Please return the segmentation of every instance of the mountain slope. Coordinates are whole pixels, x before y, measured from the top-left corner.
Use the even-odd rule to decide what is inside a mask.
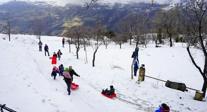
[[[131,54],[134,49],[133,46],[124,45],[122,50],[118,46],[111,44],[106,50],[103,46],[98,50],[96,61],[96,68],[91,67],[91,63],[85,64],[84,53],[83,49],[80,50],[80,59],[77,60],[74,52],[68,54],[68,48],[61,48],[61,38],[55,37],[43,36],[42,39],[43,43],[49,44],[50,53],[61,49],[63,55],[60,61],[58,61],[58,65],[62,63],[65,67],[72,65],[75,70],[81,77],[74,77],[74,82],[78,83],[81,87],[76,91],[72,91],[71,96],[67,96],[66,85],[62,77],[58,77],[55,81],[50,75],[52,68],[51,61],[43,52],[39,52],[37,44],[38,40],[35,36],[25,35],[12,35],[12,40],[11,42],[1,39],[7,35],[0,35],[0,47],[1,53],[0,58],[2,59],[0,67],[1,68],[0,81],[0,95],[4,97],[0,97],[0,103],[5,103],[9,107],[17,111],[22,112],[67,112],[71,111],[76,112],[80,112],[84,111],[91,112],[113,112],[117,111],[122,112],[151,112],[162,103],[167,103],[173,112],[206,112],[206,102],[200,102],[193,100],[194,91],[182,92],[166,88],[163,83],[147,78],[140,84],[136,84],[137,77],[133,80],[130,79]],[[202,78],[192,64],[184,47],[180,44],[175,44],[175,48],[170,48],[166,46],[159,48],[150,47],[146,48],[140,47],[139,56],[140,64],[144,63],[146,67],[146,74],[158,78],[186,83],[187,86],[200,89],[202,82]],[[111,100],[101,95],[100,91],[108,86],[113,84],[118,95],[118,99]],[[193,51],[199,64],[203,64],[201,55],[202,53],[195,49]],[[90,59],[91,61],[93,49],[90,47],[87,48],[89,61]],[[75,50],[74,45],[71,50]]]

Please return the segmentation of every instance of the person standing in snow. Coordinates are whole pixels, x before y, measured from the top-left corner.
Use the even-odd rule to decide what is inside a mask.
[[[38,42],[39,48],[40,53],[42,50],[42,42],[40,41]]]
[[[45,57],[47,53],[49,57],[49,48],[47,44],[46,43],[44,47],[45,55]]]
[[[138,57],[138,53],[139,49],[140,48],[136,47],[134,52],[133,53],[131,57],[133,58],[133,60],[131,66],[131,79],[133,79],[133,70],[134,72],[135,77],[136,75],[135,71],[136,73],[138,68],[139,63],[137,62],[139,62]],[[135,65],[136,64],[138,65]]]
[[[59,70],[55,65],[52,70],[51,76],[54,77],[54,81],[56,78],[58,72],[59,74]]]
[[[143,81],[144,81],[145,77],[145,66],[146,65],[142,64],[139,70],[139,73],[138,82]]]
[[[59,76],[63,76],[64,68],[63,64],[62,63],[59,67]]]
[[[62,38],[62,45],[64,49],[65,39],[66,38]]]
[[[51,56],[52,61],[51,64],[56,64],[57,62],[57,55],[54,51],[52,58]]]
[[[133,62],[138,61],[140,61],[138,59],[138,55],[139,49],[140,48],[136,47],[134,52],[133,53],[131,57],[133,58]]]
[[[60,48],[57,53],[58,60],[60,60],[62,53],[60,50]]]

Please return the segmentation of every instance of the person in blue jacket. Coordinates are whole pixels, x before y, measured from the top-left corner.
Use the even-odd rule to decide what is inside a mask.
[[[63,64],[62,63],[59,67],[59,76],[63,76],[64,68]]]
[[[159,110],[158,108],[155,112],[170,112],[170,109],[168,105],[164,103],[162,103],[160,107],[159,106]]]

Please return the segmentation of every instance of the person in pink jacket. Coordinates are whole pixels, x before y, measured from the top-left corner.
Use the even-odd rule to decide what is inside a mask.
[[[59,70],[55,65],[52,70],[51,76],[54,77],[54,81],[56,78],[58,72],[59,74]]]

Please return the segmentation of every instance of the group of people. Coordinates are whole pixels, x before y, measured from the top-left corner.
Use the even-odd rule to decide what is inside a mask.
[[[63,77],[65,82],[67,86],[67,91],[69,96],[71,93],[71,86],[73,79],[74,74],[75,76],[79,77],[81,76],[77,74],[72,67],[73,66],[66,67],[64,68],[63,64],[60,64],[58,67],[54,66],[52,70],[51,76],[52,76],[55,81],[58,74]],[[140,48],[136,47],[132,55],[133,61],[133,72],[134,76],[138,76],[137,75],[138,68],[139,70],[138,82],[139,81],[144,81],[145,71],[145,66],[143,63],[140,68],[139,67],[139,62],[138,55],[139,49]],[[103,89],[101,93],[109,96],[115,94],[115,89],[113,85],[112,86],[111,84],[109,89]],[[53,53],[52,60],[52,64],[56,64],[57,62],[57,57],[60,60],[62,53],[59,48],[59,50],[58,51]],[[170,112],[169,106],[167,104],[163,103],[155,112]],[[47,44],[46,43],[44,47],[45,57],[46,55],[50,56],[49,53],[49,48]],[[40,40],[38,44],[39,46],[39,50],[41,53],[42,49],[42,45],[43,45],[41,41]],[[62,37],[62,47],[64,47],[65,41],[64,37],[63,39]]]
[[[64,68],[63,64],[62,64],[58,67],[54,66],[52,70],[51,76],[54,78],[55,81],[57,74],[59,74],[59,76],[63,76],[65,82],[67,86],[68,95],[70,95],[71,91],[70,90],[73,79],[73,77],[74,75],[78,77],[80,77],[80,75],[78,75],[72,67],[73,66],[71,66]]]
[[[52,57],[49,59],[52,59],[52,62],[50,63],[55,64],[57,63],[57,57],[59,61],[60,60],[62,53],[60,49],[56,52],[58,53],[54,52]],[[47,44],[45,44],[44,48],[44,52],[45,56],[50,56],[49,52],[49,48]],[[39,47],[39,51],[41,52],[42,50],[42,46],[43,44],[40,39],[38,43]],[[64,42],[63,45],[64,47]]]
[[[46,43],[44,47],[45,57],[46,55],[50,56],[49,53],[49,48],[47,44]],[[38,43],[39,49],[40,53],[42,50],[42,48],[43,44],[41,40],[40,39]]]
[[[137,46],[132,54],[132,56],[131,56],[133,59],[132,63],[133,67],[134,76],[136,77],[137,75],[138,68],[139,70],[138,82],[143,81],[144,81],[145,73],[145,66],[143,63],[139,69],[139,62],[138,55],[139,49]]]

